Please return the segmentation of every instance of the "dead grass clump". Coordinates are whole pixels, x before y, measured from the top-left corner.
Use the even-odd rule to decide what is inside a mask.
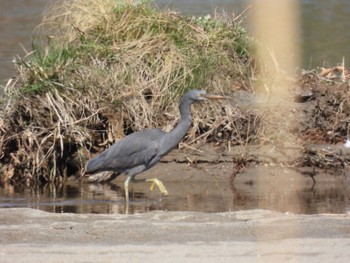
[[[210,92],[231,94],[235,89],[251,89],[247,80],[255,70],[250,55],[250,42],[243,29],[230,18],[221,19],[217,17],[188,18],[171,11],[160,11],[144,1],[84,0],[63,0],[52,3],[36,31],[37,35],[33,43],[33,50],[26,57],[17,59],[18,76],[5,87],[6,97],[0,119],[0,157],[3,181],[60,181],[73,174],[79,175],[89,155],[100,151],[126,134],[146,128],[163,127],[167,130],[173,128],[178,119],[178,101],[184,92],[193,88],[205,88]],[[202,107],[194,106],[194,125],[184,141],[188,144],[217,137],[232,138],[238,124],[243,132],[240,141],[253,137],[256,129],[247,126],[254,117],[232,115],[232,106],[228,104],[207,104]]]
[[[39,178],[43,181],[57,182],[63,180],[69,174],[73,174],[79,171],[86,160],[86,153],[81,145],[89,146],[89,142],[93,141],[92,137],[99,140],[98,136],[88,127],[95,129],[104,128],[103,124],[99,124],[99,110],[92,112],[88,104],[84,104],[83,98],[79,92],[72,91],[72,93],[60,93],[56,90],[45,92],[45,96],[37,95],[24,96],[20,95],[14,100],[12,104],[5,108],[5,114],[11,118],[0,117],[1,127],[1,142],[0,146],[2,154],[1,159],[3,174],[2,181],[26,182],[35,181]],[[80,97],[81,101],[73,100]]]

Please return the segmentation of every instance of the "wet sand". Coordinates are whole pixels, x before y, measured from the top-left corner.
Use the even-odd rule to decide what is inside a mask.
[[[348,262],[350,255],[350,232],[349,223],[350,216],[346,214],[336,215],[327,214],[315,215],[300,215],[274,212],[266,210],[251,210],[221,213],[175,212],[154,211],[149,213],[129,215],[63,214],[56,214],[28,208],[1,209],[0,218],[0,261],[4,263],[10,262],[166,262]]]

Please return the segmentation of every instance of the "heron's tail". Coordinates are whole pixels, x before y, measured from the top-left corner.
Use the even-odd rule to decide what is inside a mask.
[[[85,180],[92,183],[100,183],[107,182],[111,181],[117,177],[120,173],[104,169],[105,165],[103,161],[103,157],[102,159],[100,154],[87,163],[85,170],[83,173],[82,177],[86,177],[83,179]]]
[[[117,173],[112,171],[102,171],[104,172],[93,173],[95,174],[90,174],[84,173],[83,177],[84,175],[86,181],[90,183],[104,183],[109,182],[115,179],[121,173]]]

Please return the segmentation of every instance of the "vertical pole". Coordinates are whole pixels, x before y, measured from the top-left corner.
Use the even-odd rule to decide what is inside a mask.
[[[293,119],[292,107],[293,99],[289,90],[291,82],[289,77],[293,77],[299,65],[300,58],[299,15],[299,0],[255,0],[253,4],[253,11],[252,24],[253,34],[258,43],[258,47],[257,52],[259,61],[261,61],[263,66],[261,75],[258,82],[262,85],[261,90],[267,91],[269,98],[268,103],[266,103],[266,112],[274,108],[274,119],[270,120],[272,127],[266,127],[273,132],[279,131],[275,138],[286,138],[285,141],[280,139],[276,148],[277,143],[271,140],[271,149],[273,150],[279,147],[294,146],[295,140],[291,132],[293,125],[297,125],[297,120]],[[269,171],[277,176],[289,176],[285,174],[283,168],[278,168],[272,167]],[[290,229],[285,230],[294,233],[297,239],[299,231],[299,225],[295,225]],[[294,247],[290,247],[290,252],[297,255],[300,246],[296,243]],[[258,191],[264,191],[263,183],[259,181],[259,175],[257,175],[257,181]],[[259,242],[257,242],[257,253],[265,253],[262,247],[259,247]],[[259,236],[257,241],[265,239],[263,233]],[[287,202],[286,198],[285,200],[276,200],[276,202]],[[296,156],[298,149],[290,155]],[[262,96],[266,97],[266,93],[262,92]],[[264,207],[263,200],[261,200],[261,206]],[[259,228],[257,225],[257,230],[259,233]],[[281,146],[281,140],[284,144]],[[270,179],[273,180],[273,175]],[[273,251],[268,252],[273,254]]]

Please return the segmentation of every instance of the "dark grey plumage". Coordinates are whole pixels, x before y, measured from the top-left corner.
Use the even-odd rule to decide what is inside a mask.
[[[128,185],[130,181],[135,182],[137,181],[133,178],[138,174],[153,167],[160,159],[174,148],[181,140],[187,132],[190,126],[192,121],[190,109],[192,103],[202,101],[208,99],[217,99],[226,98],[222,96],[208,95],[204,90],[191,90],[185,94],[181,100],[179,108],[180,109],[181,119],[173,130],[169,132],[165,132],[159,129],[150,129],[137,132],[131,134],[122,139],[103,152],[92,159],[87,163],[85,174],[91,174],[106,171],[112,171],[118,174],[125,173],[128,177],[125,183],[126,198],[128,201]],[[168,194],[161,181],[155,178],[151,179],[141,181],[150,181],[157,185],[163,194]]]

